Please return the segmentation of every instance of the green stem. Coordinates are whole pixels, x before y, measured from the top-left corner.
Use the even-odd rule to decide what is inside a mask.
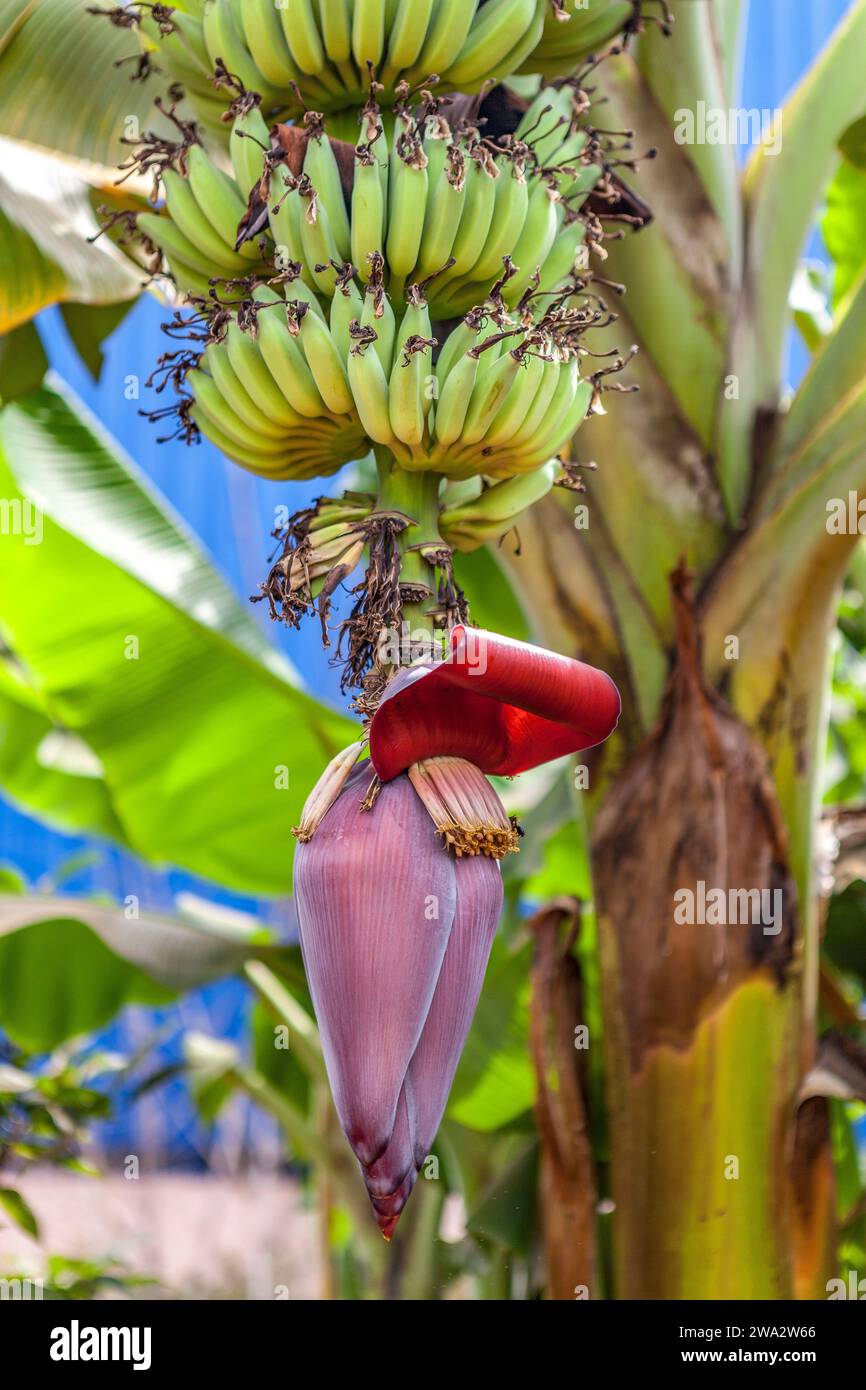
[[[433,590],[434,572],[419,547],[433,546],[439,549],[447,549],[439,533],[439,501],[440,475],[427,470],[415,472],[405,470],[385,452],[377,452],[378,495],[376,505],[376,511],[398,511],[411,518],[412,523],[397,538],[401,556],[401,583],[422,585],[430,591],[429,595],[416,602],[404,604],[403,617],[412,630],[420,629],[433,634],[436,629],[434,611],[437,606],[437,597]]]

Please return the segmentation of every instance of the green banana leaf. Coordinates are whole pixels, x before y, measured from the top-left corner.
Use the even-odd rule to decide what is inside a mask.
[[[66,393],[55,386],[5,408],[0,417],[0,491],[12,520],[30,521],[29,534],[6,534],[0,547],[0,583],[4,596],[0,630],[53,724],[73,735],[96,757],[120,833],[113,835],[149,861],[174,864],[243,892],[284,894],[289,890],[293,839],[291,834],[306,796],[328,758],[357,734],[351,723],[304,693],[292,668],[272,649],[250,615],[220,579],[193,538],[119,449]],[[71,804],[52,819],[84,828],[80,805]],[[36,810],[48,812],[46,786],[40,780]],[[26,803],[26,776],[9,788]],[[101,822],[93,827],[107,834],[104,806]]]
[[[136,298],[142,287],[142,273],[106,236],[90,242],[100,229],[92,206],[90,186],[56,158],[13,141],[0,139],[0,333],[6,333],[32,319],[42,308],[59,301],[101,306]]]
[[[89,181],[99,183],[116,176],[116,166],[129,155],[129,148],[120,142],[153,125],[150,113],[154,95],[166,86],[165,80],[132,81],[135,63],[116,63],[139,51],[135,32],[117,28],[106,19],[89,14],[88,7],[100,8],[89,0],[0,0],[0,134],[67,157]]]
[[[103,1028],[125,1004],[166,1004],[179,993],[238,972],[269,938],[253,918],[216,919],[205,911],[197,912],[196,899],[186,903],[187,918],[133,913],[131,903],[122,908],[80,899],[4,893],[0,898],[0,1027],[18,1046],[33,1052],[51,1051],[69,1039]]]

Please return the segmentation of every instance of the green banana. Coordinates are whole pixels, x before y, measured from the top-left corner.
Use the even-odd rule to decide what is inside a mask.
[[[216,270],[231,275],[241,273],[249,269],[248,262],[227,245],[213,228],[198,204],[189,182],[170,168],[163,172],[162,181],[167,209],[170,217],[180,232],[203,257],[212,262]]]
[[[213,275],[214,267],[183,234],[170,217],[154,213],[140,213],[137,218],[137,225],[140,231],[161,250],[168,259],[174,275],[176,265],[202,279],[207,294],[209,278]],[[212,278],[223,278],[218,275]]]
[[[221,395],[231,409],[250,430],[265,444],[268,439],[282,439],[286,432],[280,427],[272,424],[264,418],[262,412],[239,381],[232,368],[225,345],[220,343],[212,343],[206,349],[203,360]]]
[[[439,531],[448,545],[463,552],[471,552],[487,542],[496,541],[512,527],[523,513],[547,495],[553,485],[558,469],[556,461],[549,461],[536,470],[499,482],[462,502],[450,503],[446,493],[445,503],[439,517]],[[452,484],[447,493],[461,486]]]
[[[230,136],[229,147],[235,178],[245,203],[253,187],[262,180],[265,153],[270,147],[269,131],[258,107],[254,107],[234,119]]]
[[[280,297],[265,287],[261,287],[254,292],[254,299],[268,307],[258,314],[258,342],[264,361],[291,408],[304,417],[313,418],[326,414],[326,407],[300,346],[288,329],[284,303]]]
[[[200,145],[192,145],[187,152],[188,182],[197,204],[223,243],[230,249],[234,250],[239,224],[244,215],[246,208],[236,182],[213,162]],[[246,241],[236,253],[246,260],[259,260],[258,248]]]
[[[510,254],[525,223],[529,202],[529,192],[522,165],[509,161],[502,168],[496,182],[496,196],[489,234],[471,275],[474,281],[483,281],[498,275],[502,268],[503,257]]]
[[[388,227],[386,247],[386,259],[395,288],[406,282],[417,262],[424,227],[427,197],[427,157],[421,144],[414,136],[405,132],[394,142],[389,161],[388,208]]]
[[[354,0],[354,9],[352,33],[352,49],[355,61],[361,74],[366,74],[370,63],[376,68],[381,60],[385,43],[385,0]]]
[[[454,241],[466,200],[466,166],[465,155],[458,145],[435,140],[441,152],[437,158],[428,152],[428,189],[423,228],[414,275],[415,280],[421,280],[442,269],[450,258]],[[425,141],[425,150],[430,150],[430,143]]]
[[[477,378],[479,365],[478,358],[473,351],[466,351],[455,363],[445,377],[440,389],[435,409],[434,434],[437,448],[445,449],[459,441]]]
[[[291,0],[290,4],[280,9],[280,18],[293,61],[303,73],[312,76],[320,76],[326,64],[326,57],[314,12],[313,0]]]
[[[247,49],[239,24],[231,5],[225,0],[213,0],[212,4],[205,9],[202,22],[204,40],[212,69],[220,58],[228,71],[239,79],[245,89],[256,92],[270,101],[277,95],[262,79],[262,75]]]
[[[381,79],[386,88],[394,85],[397,74],[410,67],[416,62],[423,46],[436,0],[399,0],[393,23],[389,31],[387,57]]]
[[[377,161],[371,150],[363,145],[356,148],[352,200],[351,233],[351,257],[364,283],[369,279],[369,257],[372,252],[384,252],[387,197],[387,188],[383,188]]]
[[[337,249],[339,260],[344,261],[349,257],[351,248],[349,218],[345,202],[339,171],[330,141],[321,129],[314,129],[307,142],[304,164],[304,170],[317,194],[320,207],[324,205]]]
[[[481,10],[458,54],[448,67],[447,78],[449,86],[457,87],[467,84],[474,84],[491,75],[503,58],[512,51],[521,40],[535,17],[539,0],[488,0]]]
[[[278,88],[285,88],[301,79],[302,74],[292,59],[277,9],[272,0],[240,0],[240,17],[246,42],[255,65],[266,80]]]
[[[394,435],[409,446],[420,446],[424,436],[426,418],[432,402],[432,396],[427,389],[430,375],[432,341],[429,309],[422,293],[417,286],[411,286],[408,297],[408,306],[403,316],[397,337],[389,383],[389,418]]]
[[[270,177],[268,218],[275,245],[276,262],[284,268],[288,261],[303,265],[304,252],[300,226],[301,210],[301,200],[296,189],[285,181],[292,178],[283,166],[276,166]]]
[[[277,385],[263,357],[257,342],[251,335],[241,330],[236,321],[231,321],[225,339],[229,360],[236,376],[256,406],[268,419],[285,428],[298,428],[306,423],[304,416],[289,405],[284,395]]]
[[[533,183],[527,214],[523,229],[512,252],[512,260],[518,271],[503,290],[503,298],[507,304],[514,304],[529,285],[536,271],[540,272],[549,253],[555,243],[558,231],[564,216],[564,211],[557,192],[542,179],[536,178]]]
[[[351,322],[359,320],[363,311],[363,302],[353,279],[338,285],[330,305],[329,326],[330,332],[342,362],[347,361],[352,344],[349,328]]]
[[[497,447],[512,440],[523,424],[544,376],[544,362],[540,357],[531,354],[521,359],[520,371],[512,387],[496,412],[483,437],[483,447]]]
[[[477,0],[439,0],[428,28],[420,54],[415,64],[405,75],[406,81],[411,85],[426,78],[432,74],[444,75],[449,67],[457,58],[471,30],[477,9]]]
[[[460,438],[461,447],[475,445],[483,438],[496,413],[511,387],[520,368],[519,360],[510,349],[491,363],[482,367],[478,374],[466,414]]]
[[[240,447],[258,451],[263,455],[284,453],[286,446],[286,436],[284,431],[277,436],[263,437],[255,430],[248,427],[226,399],[215,379],[205,371],[193,370],[188,375],[189,385],[196,401],[228,439]]]
[[[353,412],[354,402],[345,367],[328,328],[321,319],[309,311],[300,316],[298,339],[321,396],[330,412],[340,415]]]
[[[298,191],[301,199],[299,226],[304,268],[311,281],[324,296],[331,296],[334,292],[337,273],[333,265],[346,259],[341,255],[334,236],[327,206],[318,196],[305,176],[301,181]]]
[[[388,391],[388,380],[379,357],[372,343],[356,343],[348,358],[348,375],[356,410],[366,434],[375,443],[392,446],[395,440],[390,423]]]
[[[459,223],[450,252],[455,264],[438,282],[438,289],[442,289],[448,281],[474,275],[474,269],[482,253],[490,231],[496,198],[496,179],[501,176],[495,163],[482,157],[479,146],[478,158],[470,151],[467,164],[465,197]]]

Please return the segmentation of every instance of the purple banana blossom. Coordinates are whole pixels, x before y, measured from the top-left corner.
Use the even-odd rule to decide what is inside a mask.
[[[322,1038],[326,1066],[341,1124],[361,1166],[380,1229],[389,1238],[437,1133],[459,1058],[475,1011],[504,895],[497,862],[481,855],[459,858],[444,846],[429,813],[405,773],[383,786],[371,811],[359,806],[372,774],[369,762],[355,768],[310,841],[298,845],[295,861],[295,894],[305,966]]]

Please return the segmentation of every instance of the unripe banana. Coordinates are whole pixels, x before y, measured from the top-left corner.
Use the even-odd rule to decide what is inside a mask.
[[[559,368],[557,384],[546,414],[537,431],[531,436],[526,426],[514,436],[509,445],[516,461],[522,457],[544,459],[554,453],[566,437],[563,433],[563,423],[571,409],[580,380],[577,360],[573,358]]]
[[[517,378],[493,418],[483,437],[483,447],[498,447],[512,440],[524,423],[544,376],[544,361],[536,355],[530,354],[522,357]]]
[[[343,261],[332,230],[328,208],[319,197],[306,178],[302,178],[298,191],[301,199],[299,225],[305,272],[323,295],[330,296],[334,293],[337,273],[333,264]]]
[[[326,58],[314,11],[313,0],[291,0],[291,4],[280,10],[280,18],[293,61],[304,74],[316,76],[323,72],[326,62]]]
[[[369,277],[370,270],[369,257],[374,252],[384,253],[387,197],[387,187],[383,188],[377,161],[374,154],[365,146],[359,146],[355,156],[351,225],[351,258],[365,284]]]
[[[385,41],[385,0],[354,0],[354,11],[352,33],[352,51],[359,70],[362,74],[366,73],[368,64],[378,67],[382,57]]]
[[[478,357],[471,351],[466,351],[450,369],[440,389],[435,409],[434,432],[437,450],[444,450],[460,439],[478,373]]]
[[[320,208],[323,204],[327,211],[327,216],[340,261],[348,260],[351,250],[349,220],[339,171],[330,141],[322,130],[314,127],[307,142],[304,164],[304,170],[317,194]]]
[[[374,443],[391,446],[396,441],[391,427],[389,411],[388,381],[378,354],[372,343],[355,343],[348,360],[348,375],[357,412],[365,432]]]
[[[549,6],[540,0],[540,7],[515,45],[494,64],[486,76],[486,80],[501,82],[520,69],[536,48],[543,35],[545,16]]]
[[[229,275],[241,274],[249,269],[249,263],[224,242],[214,229],[199,206],[189,183],[173,170],[167,168],[162,174],[162,181],[168,213],[171,219],[182,234],[205,260],[213,263],[215,271]]]
[[[228,71],[239,79],[246,90],[256,92],[270,102],[277,96],[274,90],[262,80],[263,76],[248,52],[240,26],[231,4],[226,0],[214,0],[204,11],[202,22],[204,40],[210,60],[211,70],[215,66],[217,59],[221,59]]]
[[[209,279],[214,273],[215,268],[180,231],[170,217],[153,213],[140,213],[137,218],[138,229],[161,250],[168,260],[174,277],[179,280],[178,271],[189,286],[202,284],[205,296],[209,289]],[[200,292],[195,287],[194,292]]]
[[[290,407],[284,395],[277,385],[262,355],[258,344],[249,334],[242,331],[235,320],[229,325],[225,340],[229,360],[237,378],[257,407],[268,420],[286,429],[302,427],[306,418],[299,412]]]
[[[382,286],[383,276],[383,262],[381,256],[376,253],[371,260],[371,277],[365,294],[364,305],[360,321],[361,327],[365,330],[373,330],[376,336],[374,346],[387,379],[392,367],[394,343],[396,332],[396,319],[391,303]]]
[[[498,65],[521,41],[534,18],[538,7],[537,0],[490,0],[483,7],[453,62],[449,65],[447,79],[450,86],[473,85],[494,74]]]
[[[266,447],[268,439],[282,441],[285,437],[285,430],[267,420],[262,412],[242,385],[233,371],[225,344],[212,342],[205,351],[203,361],[220,394],[235,414],[260,440],[262,446]]]
[[[331,302],[329,320],[330,332],[342,363],[347,363],[352,342],[349,330],[351,322],[360,320],[363,310],[363,301],[353,279],[346,280],[338,281],[338,287]]]
[[[278,11],[272,0],[240,0],[240,18],[247,45],[254,63],[266,80],[278,88],[286,88],[301,79],[302,73],[292,59]]]
[[[466,164],[465,155],[458,145],[437,140],[441,153],[435,160],[428,152],[428,190],[423,229],[414,276],[415,280],[422,280],[442,269],[450,258],[453,244],[466,200]],[[441,163],[441,170],[435,167]],[[429,143],[424,146],[429,151]]]
[[[205,78],[209,78],[213,68],[204,38],[202,23],[200,19],[184,13],[182,10],[175,8],[172,13],[171,20],[179,41],[185,50],[191,65],[199,70]]]
[[[246,207],[236,182],[213,162],[200,145],[192,145],[187,152],[188,182],[197,204],[223,243],[232,250],[235,246],[239,224],[245,213]],[[246,241],[236,253],[245,260],[256,262],[259,258],[258,247]]]
[[[326,407],[300,346],[288,329],[284,302],[275,293],[263,287],[255,291],[255,299],[267,306],[258,315],[258,342],[264,361],[291,408],[303,416],[313,418],[326,414]]]
[[[496,198],[496,184],[499,170],[494,161],[475,157],[470,153],[467,163],[465,196],[459,224],[450,252],[455,264],[437,283],[437,288],[442,289],[445,283],[464,277],[475,278],[475,267],[482,253],[490,231]]]
[[[475,445],[482,439],[507,393],[511,387],[520,368],[520,360],[509,350],[491,364],[481,368],[476,379],[460,438],[461,447]]]
[[[559,467],[554,460],[533,471],[498,483],[481,491],[479,495],[461,503],[444,506],[439,519],[439,532],[448,545],[463,552],[471,552],[487,542],[498,540],[517,522],[521,515],[543,498],[552,488]]]
[[[511,254],[526,219],[529,202],[529,192],[522,166],[509,162],[501,171],[496,181],[496,197],[489,235],[476,264],[471,273],[473,281],[484,281],[498,275],[502,268],[503,257]]]
[[[556,190],[549,187],[543,179],[534,179],[528,211],[523,230],[513,250],[512,259],[518,272],[503,289],[503,298],[508,305],[515,304],[528,286],[536,272],[540,272],[549,253],[555,243],[558,231],[564,216],[564,212]]]
[[[399,0],[394,20],[389,32],[387,58],[380,80],[386,88],[392,86],[397,75],[415,63],[423,46],[436,0]]]
[[[420,143],[413,137],[405,133],[396,140],[389,159],[388,222],[386,257],[395,293],[411,274],[417,262],[424,227],[427,195],[427,157]]]
[[[433,344],[428,306],[417,285],[410,288],[408,306],[404,314],[397,337],[389,385],[389,414],[392,431],[398,439],[411,446],[420,446],[424,436],[426,418],[433,398],[426,389],[431,372],[431,353]]]
[[[352,52],[352,33],[351,0],[319,0],[319,26],[325,51],[330,61],[339,67],[349,62]]]
[[[353,397],[345,368],[329,330],[320,318],[308,310],[299,317],[298,339],[321,396],[330,412],[338,415],[349,414],[353,409]]]
[[[274,241],[277,264],[285,265],[287,261],[304,265],[304,253],[300,222],[302,213],[301,200],[296,188],[291,185],[292,175],[282,166],[276,166],[270,177],[268,219]]]
[[[229,142],[230,154],[236,181],[245,204],[252,189],[262,179],[265,152],[269,149],[270,143],[268,128],[258,107],[258,105],[236,117],[233,123]]]
[[[434,73],[443,74],[457,58],[471,29],[477,8],[477,0],[439,0],[417,61],[404,77],[410,86]]]

